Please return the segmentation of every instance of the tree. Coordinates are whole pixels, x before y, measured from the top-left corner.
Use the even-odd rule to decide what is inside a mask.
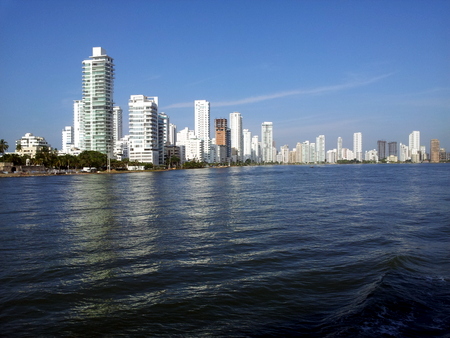
[[[4,154],[9,147],[8,143],[3,139],[0,139],[0,153],[3,154]]]
[[[80,166],[85,167],[91,167],[100,168],[106,165],[107,161],[107,155],[99,152],[97,151],[84,151],[78,156],[79,160]]]

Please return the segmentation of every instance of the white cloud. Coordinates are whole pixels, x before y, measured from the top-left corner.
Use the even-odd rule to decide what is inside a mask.
[[[231,101],[211,102],[211,106],[218,107],[234,106],[258,102],[280,98],[299,95],[316,95],[339,91],[364,86],[379,81],[392,75],[394,73],[390,73],[368,79],[360,80],[356,80],[336,85],[319,87],[310,89],[300,89],[269,94],[244,98]],[[174,104],[164,107],[164,109],[177,108],[185,108],[193,106],[193,102],[183,102]]]

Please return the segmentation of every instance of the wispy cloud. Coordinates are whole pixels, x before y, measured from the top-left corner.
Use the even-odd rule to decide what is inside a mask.
[[[241,99],[230,101],[211,102],[211,105],[215,107],[221,107],[242,105],[286,97],[302,95],[318,95],[333,92],[340,91],[363,86],[371,84],[391,76],[394,73],[389,73],[368,79],[356,80],[340,84],[328,86],[324,86],[310,89],[300,89],[269,94],[249,97]],[[193,107],[193,102],[183,102],[174,104],[164,107],[164,109]]]

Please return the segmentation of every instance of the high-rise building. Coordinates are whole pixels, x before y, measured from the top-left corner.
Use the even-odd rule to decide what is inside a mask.
[[[165,156],[166,154],[165,147],[169,145],[170,143],[169,139],[170,123],[169,116],[163,112],[162,112],[158,114],[158,141],[159,163],[161,164],[165,164],[166,160]]]
[[[227,123],[227,119],[223,118],[218,118],[220,119],[215,119],[215,133],[216,145],[227,146],[228,142],[227,141],[227,128],[228,130]]]
[[[234,162],[239,161],[243,159],[243,136],[242,117],[239,112],[230,113],[230,119],[229,117],[230,126],[231,156]]]
[[[337,142],[337,160],[342,160],[342,137],[338,137]]]
[[[73,109],[74,120],[73,137],[73,144],[75,148],[80,149],[81,149],[83,144],[84,144],[84,122],[83,105],[83,101],[81,100],[74,100]]]
[[[381,160],[385,159],[387,157],[386,154],[386,141],[382,140],[378,140],[377,143],[377,149],[378,159]]]
[[[356,160],[362,162],[363,158],[362,145],[362,133],[360,132],[358,132],[353,134],[353,152]]]
[[[389,142],[388,145],[388,156],[396,156],[398,155],[397,142]]]
[[[248,159],[252,160],[252,133],[247,129],[243,129],[243,159],[241,160],[245,161]]]
[[[129,131],[130,135],[129,142],[129,156],[130,161],[136,161],[144,163],[152,163],[155,165],[159,165],[159,147],[158,110],[158,97],[149,97],[142,95],[131,95],[129,102]]]
[[[70,126],[66,126],[62,131],[62,146],[61,151],[64,153],[69,154],[73,145],[73,128]]]
[[[123,114],[122,108],[119,106],[114,106],[113,109],[113,138],[114,144],[121,139],[122,139],[123,135],[123,122],[122,118]]]
[[[169,123],[169,141],[170,145],[175,145],[177,140],[176,141],[177,130],[177,126],[175,124]]]
[[[416,163],[421,161],[420,147],[420,131],[413,131],[409,136],[409,148],[408,146],[409,152],[409,157],[413,163]]]
[[[93,47],[93,54],[90,59],[82,61],[83,76],[82,74],[83,96],[82,100],[83,108],[83,143],[80,148],[83,150],[92,150],[112,154],[114,137],[113,132],[113,91],[114,69],[113,60],[102,47]]]
[[[326,158],[325,143],[325,135],[319,135],[316,139],[316,162],[321,163],[325,162]]]
[[[440,161],[440,143],[438,139],[432,139],[430,142],[430,161],[433,163],[439,163]]]
[[[252,161],[259,163],[261,161],[260,148],[259,138],[258,135],[254,135],[252,138]]]
[[[212,161],[209,157],[210,153],[210,103],[205,100],[195,100],[194,103],[195,127],[194,129],[197,139],[203,140],[205,161],[210,162]]]
[[[273,123],[271,122],[263,122],[262,124],[261,135],[261,139],[262,137],[261,143],[262,161],[267,163],[268,162],[273,162],[274,160],[273,149]]]

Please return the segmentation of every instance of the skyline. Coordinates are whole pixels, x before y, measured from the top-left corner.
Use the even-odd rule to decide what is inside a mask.
[[[0,40],[3,47],[0,53],[1,88],[3,95],[0,105],[1,116],[0,137],[5,139],[13,150],[15,142],[28,132],[44,137],[54,147],[61,149],[61,132],[66,125],[73,125],[73,101],[81,99],[81,61],[90,57],[92,47],[102,46],[114,60],[116,72],[114,102],[124,110],[124,134],[128,134],[128,101],[131,95],[159,96],[160,111],[166,113],[179,130],[187,127],[194,130],[194,100],[210,101],[211,119],[226,118],[233,112],[240,112],[243,118],[243,128],[258,136],[263,121],[273,121],[273,135],[277,149],[286,144],[293,149],[297,142],[312,141],[319,135],[326,135],[326,149],[335,148],[338,136],[343,138],[343,147],[352,148],[353,132],[363,132],[363,151],[376,148],[378,139],[408,144],[408,135],[414,130],[421,130],[422,144],[430,151],[430,139],[439,139],[442,147],[450,149],[450,88],[449,45],[450,25],[444,16],[450,11],[450,3],[443,1],[430,3],[423,1],[403,2],[371,1],[339,3],[328,1],[283,2],[282,8],[275,1],[260,1],[256,7],[251,1],[219,3],[203,1],[131,2],[116,1],[91,3],[85,1],[61,3],[54,1],[37,2],[0,0]],[[95,14],[101,9],[103,13],[101,17]]]

